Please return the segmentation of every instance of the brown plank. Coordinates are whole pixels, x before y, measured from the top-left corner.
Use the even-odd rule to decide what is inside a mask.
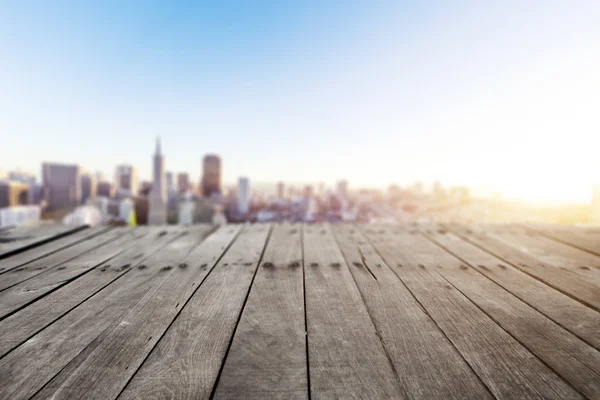
[[[246,227],[196,292],[125,389],[118,399],[192,398],[197,399],[206,399],[210,397],[225,357],[263,252],[267,244],[270,227],[266,225],[254,225]]]
[[[567,296],[484,251],[470,243],[449,232],[442,230],[433,232],[428,235],[436,242],[453,253],[467,264],[475,267],[479,272],[509,291],[514,295],[600,351],[600,313]]]
[[[400,233],[394,234],[387,230],[380,233],[369,230],[367,236],[384,260],[394,271],[446,335],[496,398],[525,399],[541,398],[550,399],[582,398],[576,391],[497,324],[459,291],[448,283],[439,273],[443,268],[438,262],[438,254],[430,249],[433,244],[417,233]]]
[[[10,270],[6,274],[0,275],[0,292],[40,275],[43,275],[62,267],[63,264],[116,239],[123,234],[124,229],[112,229],[80,242],[77,245],[69,247],[43,258],[39,259],[20,267]]]
[[[403,398],[407,397],[399,383],[398,378],[378,336],[375,328],[342,254],[333,236],[329,225],[304,226],[304,238],[305,287],[308,334],[309,365],[311,398]]]
[[[116,321],[120,321],[154,286],[158,285],[173,272],[176,268],[167,269],[163,267],[183,260],[191,250],[201,242],[204,235],[196,231],[195,234],[184,235],[171,242],[161,251],[150,257],[145,268],[133,269],[122,278],[117,280],[9,353],[0,362],[0,398],[21,399],[30,398],[44,386],[51,387],[53,382],[60,382],[60,372],[77,367],[77,356],[93,350],[101,341],[97,340]],[[195,228],[185,229],[193,233]]]
[[[130,249],[111,259],[110,266],[98,268],[91,272],[47,295],[43,300],[30,305],[0,322],[0,358],[13,349],[79,305],[117,279],[143,263],[147,262],[148,258],[164,247],[169,242],[176,239],[181,233],[181,229],[171,229],[168,234],[164,228],[155,227],[145,230],[147,234],[138,240],[132,240]]]
[[[105,235],[104,243],[72,259],[20,283],[0,292],[0,320],[51,292],[88,273],[100,265],[105,263],[124,251],[129,247],[134,239],[130,231],[120,233],[121,229],[116,229]]]
[[[360,291],[384,345],[397,372],[403,387],[409,397],[427,399],[435,398],[444,399],[484,399],[493,397],[452,344],[398,278],[375,251],[356,227],[349,225],[337,225],[333,230],[352,274]]]
[[[546,267],[555,267],[561,269],[565,269],[583,277],[585,280],[598,286],[600,291],[600,257],[559,242],[554,241],[534,232],[527,231],[520,227],[516,226],[509,229],[505,229],[497,233],[493,233],[492,236],[501,240],[522,252],[527,253],[537,258]]]
[[[451,227],[452,231],[465,240],[475,245],[516,268],[592,308],[597,311],[600,311],[600,291],[596,285],[585,280],[586,279],[570,271],[552,267],[545,266],[539,259],[527,253],[525,253],[495,238],[480,230],[476,231],[469,228],[459,227]]]
[[[600,398],[600,353],[568,331],[522,301],[478,271],[485,269],[496,268],[496,264],[481,265],[476,267],[464,268],[466,263],[432,243],[426,243],[423,238],[419,244],[419,251],[425,251],[433,256],[437,264],[443,267],[436,271],[446,278],[451,284],[472,301],[491,318],[582,394],[590,398]]]
[[[0,233],[0,259],[5,258],[62,237],[79,231],[88,228],[88,225],[72,226],[67,226],[56,224],[46,224],[31,228],[24,228],[21,231],[19,227]]]
[[[113,228],[114,227],[108,227],[98,227],[85,229],[69,235],[52,241],[29,250],[12,256],[2,260],[0,260],[0,279],[2,279],[1,275],[6,273],[15,268],[26,265],[28,263],[40,259],[70,246],[72,246],[84,240],[90,239],[92,237],[105,232]]]
[[[265,267],[258,270],[217,385],[214,398],[277,399],[307,399],[308,394],[303,279],[302,264],[301,232],[299,228],[290,224],[274,226],[263,260]]]

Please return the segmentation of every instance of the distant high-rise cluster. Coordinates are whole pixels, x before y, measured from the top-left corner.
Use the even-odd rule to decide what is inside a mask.
[[[136,195],[138,192],[138,185],[137,170],[132,166],[127,164],[123,164],[116,167],[116,171],[115,174],[117,190],[119,192],[125,197]]]

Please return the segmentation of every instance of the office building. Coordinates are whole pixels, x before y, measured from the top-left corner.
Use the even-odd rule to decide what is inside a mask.
[[[101,197],[112,198],[114,195],[114,187],[110,182],[106,181],[99,181],[96,185],[96,196]]]
[[[249,188],[249,179],[246,177],[240,177],[238,181],[237,194],[238,208],[238,212],[243,215],[247,214],[249,210],[250,197]]]
[[[91,199],[95,199],[97,190],[96,180],[95,179],[95,175],[90,173],[82,173],[81,176],[81,203],[85,205],[87,201]]]
[[[76,207],[81,199],[81,192],[80,169],[79,165],[72,165],[53,163],[42,163],[42,178],[47,204],[47,211],[63,210]]]
[[[203,197],[211,197],[215,193],[221,193],[221,162],[220,158],[216,155],[209,154],[204,157],[203,164],[203,174],[201,182],[201,187]]]
[[[150,193],[149,205],[148,222],[149,225],[161,225],[167,223],[167,195],[165,175],[164,157],[161,152],[160,142],[160,138],[157,138],[156,149],[153,159],[153,178],[152,189]]]
[[[177,189],[179,193],[184,193],[190,190],[191,189],[191,185],[189,177],[189,174],[185,173],[179,173],[177,176]]]
[[[4,180],[0,180],[0,208],[14,207],[20,205],[25,205],[29,204],[29,185],[21,182],[16,181]]]
[[[136,169],[132,166],[127,164],[123,164],[116,167],[115,175],[116,185],[116,190],[125,196],[135,196],[138,192],[138,182],[137,173]]]

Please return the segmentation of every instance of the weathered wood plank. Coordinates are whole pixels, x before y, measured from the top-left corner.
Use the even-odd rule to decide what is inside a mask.
[[[169,229],[173,232],[167,233],[165,229],[156,227],[145,230],[147,234],[138,240],[133,240],[130,249],[118,255],[110,261],[110,266],[97,269],[47,295],[43,300],[30,305],[0,322],[0,358],[13,349],[18,346],[80,304],[132,269],[144,264],[150,256],[161,250],[168,243],[176,239],[181,233],[181,229]]]
[[[114,322],[103,339],[89,355],[74,370],[64,371],[40,392],[39,398],[53,397],[53,399],[72,398],[88,398],[111,399],[116,398],[159,340],[191,296],[196,291],[209,271],[207,265],[216,261],[239,232],[240,227],[223,227],[213,234],[197,247],[180,263],[172,266],[173,270],[161,283],[150,290],[137,304],[133,305],[131,311],[120,320]]]
[[[420,241],[418,250],[427,252],[437,264],[443,267],[436,271],[443,276],[456,288],[473,302],[497,323],[581,393],[590,398],[600,398],[600,353],[578,338],[522,301],[478,271],[490,268],[494,268],[497,264],[483,265],[472,268],[464,268],[465,263],[434,244]]]
[[[134,239],[131,231],[125,232],[116,229],[104,235],[104,242],[97,247],[95,247],[71,260],[65,262],[54,268],[49,269],[31,278],[0,292],[0,320],[29,304],[43,297],[48,293],[82,276],[126,250]]]
[[[522,252],[507,244],[499,240],[494,238],[482,231],[475,232],[469,228],[451,227],[452,231],[465,240],[472,243],[505,262],[509,263],[523,272],[535,278],[577,300],[588,306],[600,312],[600,291],[596,285],[587,281],[580,276],[570,271],[546,266],[535,257],[529,254]]]
[[[267,225],[247,226],[196,292],[122,393],[119,399],[146,399],[169,398],[206,399],[210,397],[229,346],[237,323],[267,242],[270,229]]]
[[[556,241],[561,242],[590,253],[600,256],[600,228],[596,227],[576,227],[552,225],[540,224],[525,224],[524,227],[529,230],[534,231]]]
[[[399,383],[398,378],[378,336],[375,328],[342,254],[335,241],[329,225],[304,226],[304,239],[305,285],[311,398],[392,398],[397,399],[407,397]]]
[[[394,234],[386,230],[381,233],[368,230],[367,236],[381,255],[446,335],[490,390],[497,398],[524,399],[544,398],[551,399],[582,398],[577,392],[497,324],[459,291],[448,283],[439,273],[443,268],[436,260],[435,253],[431,251],[432,244],[419,234],[402,233]]]
[[[57,239],[24,252],[16,254],[0,261],[0,280],[2,279],[2,275],[17,267],[23,266],[31,262],[42,258],[61,250],[93,237],[99,234],[104,233],[113,228],[114,227],[98,227],[81,230],[67,236]]]
[[[419,399],[484,399],[493,397],[452,344],[397,277],[376,252],[356,227],[349,225],[337,225],[333,230],[344,255],[384,345],[397,372],[401,383],[409,397]]]
[[[537,258],[546,267],[553,267],[561,269],[565,269],[583,277],[587,281],[596,285],[600,291],[600,257],[559,242],[554,241],[534,232],[527,231],[519,227],[510,227],[510,229],[505,229],[498,232],[492,232],[490,235],[514,247],[520,251],[531,255]]]
[[[74,226],[66,226],[55,224],[50,225],[43,225],[27,231],[20,231],[19,227],[3,232],[1,232],[0,259],[2,259],[59,238],[79,231],[88,228],[88,225]]]
[[[133,269],[122,277],[109,285],[92,297],[6,355],[0,362],[0,398],[21,399],[30,398],[43,387],[52,387],[50,381],[54,376],[58,384],[63,376],[58,373],[67,370],[71,362],[79,354],[91,349],[101,341],[94,342],[105,330],[121,318],[156,285],[158,285],[173,272],[175,268],[167,269],[163,267],[181,262],[202,240],[203,235],[189,234],[170,242],[162,251],[152,255],[143,269]],[[185,229],[191,231],[198,228]]]
[[[214,398],[277,399],[308,399],[304,301],[302,263],[301,232],[298,227],[290,224],[275,225],[263,258],[263,267],[258,270],[217,385]]]
[[[540,281],[528,275],[453,234],[442,230],[428,234],[437,243],[450,251],[468,264],[475,267],[479,272],[509,291],[514,295],[600,351],[600,313],[558,291],[553,289]]]
[[[40,275],[45,274],[58,268],[63,264],[94,249],[106,244],[116,239],[123,234],[124,229],[113,229],[106,232],[94,236],[75,245],[54,253],[50,255],[9,271],[5,274],[0,275],[0,292]]]

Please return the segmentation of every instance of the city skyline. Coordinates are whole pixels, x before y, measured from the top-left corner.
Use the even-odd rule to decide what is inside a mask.
[[[417,180],[473,187],[484,185],[508,197],[559,202],[589,202],[592,185],[599,182],[595,160],[600,126],[597,118],[600,59],[595,47],[600,38],[600,3],[580,1],[576,6],[558,1],[481,4],[466,0],[441,5],[377,4],[334,1],[287,5],[269,0],[261,5],[199,6],[83,2],[70,8],[38,3],[35,8],[16,3],[1,5],[0,49],[6,56],[1,67],[0,97],[2,143],[13,150],[0,159],[0,170],[20,169],[40,176],[39,164],[44,161],[71,162],[110,176],[115,165],[126,162],[138,167],[141,179],[151,177],[150,144],[157,134],[170,150],[167,171],[186,171],[197,181],[199,155],[214,152],[224,159],[223,182],[233,186],[239,176],[249,176],[255,182],[331,182],[346,177],[353,185],[383,188],[392,183],[407,184]]]

